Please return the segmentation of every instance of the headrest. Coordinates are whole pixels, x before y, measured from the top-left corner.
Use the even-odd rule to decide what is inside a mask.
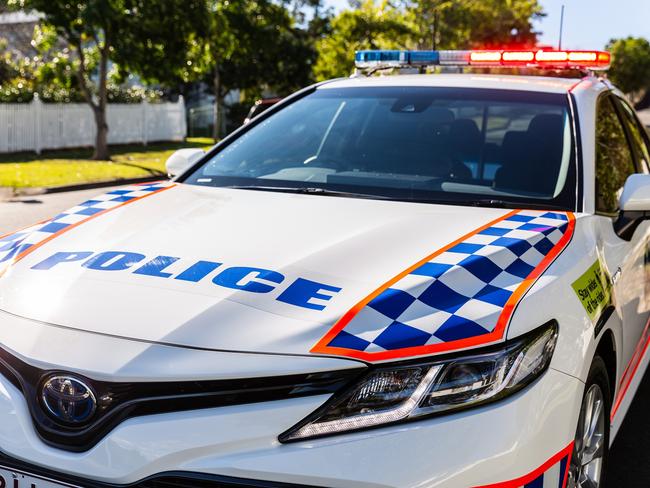
[[[471,146],[480,145],[482,141],[481,131],[479,129],[476,123],[470,119],[458,119],[451,123],[449,136],[452,145],[459,146],[464,146],[466,145]]]
[[[435,107],[427,111],[426,115],[427,119],[428,119],[435,123],[440,124],[450,123],[454,121],[455,117],[454,113],[450,109],[444,108]]]
[[[564,117],[559,114],[538,114],[530,122],[527,132],[534,137],[547,136],[552,135],[552,137],[557,137],[557,134],[562,132],[564,128]]]

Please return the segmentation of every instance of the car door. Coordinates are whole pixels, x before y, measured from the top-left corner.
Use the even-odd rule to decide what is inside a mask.
[[[614,231],[619,214],[619,198],[627,177],[634,173],[647,172],[647,162],[641,158],[642,150],[634,145],[634,135],[630,133],[625,117],[625,111],[616,97],[610,93],[598,99],[596,123],[596,213],[610,220],[602,228],[599,238],[602,253],[613,282],[615,305],[623,324],[623,342],[622,346],[623,368],[632,362],[645,329],[650,311],[650,294],[646,294],[648,279],[648,246],[650,225],[646,222],[642,223],[628,240],[618,236]],[[622,377],[628,372],[624,371]]]

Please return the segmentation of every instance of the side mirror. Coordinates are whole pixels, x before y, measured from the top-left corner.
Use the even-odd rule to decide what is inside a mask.
[[[205,155],[205,151],[201,149],[191,148],[181,149],[174,152],[166,161],[166,171],[170,177],[174,177],[183,173],[195,164],[199,159]]]
[[[622,238],[626,240],[630,240],[635,230],[642,221],[650,219],[650,175],[646,174],[634,174],[628,177],[622,191],[619,201],[620,214],[615,224],[616,233]]]
[[[650,212],[650,175],[644,174],[635,174],[628,177],[624,186],[620,199],[619,208],[624,212]]]

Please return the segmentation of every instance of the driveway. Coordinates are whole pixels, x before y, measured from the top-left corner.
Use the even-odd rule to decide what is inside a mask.
[[[649,460],[650,442],[650,375],[646,375],[613,447],[610,458],[608,484],[606,488],[650,488],[650,464]],[[64,210],[104,192],[112,190],[112,188],[89,190],[28,197],[14,198],[0,203],[0,235],[7,233],[53,216]]]

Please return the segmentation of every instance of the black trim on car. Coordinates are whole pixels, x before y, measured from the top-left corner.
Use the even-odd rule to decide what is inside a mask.
[[[578,115],[577,100],[574,94],[570,91],[569,96],[570,106],[573,124],[573,134],[572,134],[575,146],[575,163],[577,175],[576,178],[576,199],[575,212],[582,212],[584,207],[584,188],[585,184],[584,179],[584,163],[582,142],[580,120]]]
[[[60,473],[17,460],[0,453],[0,466],[26,474],[46,479],[53,482],[57,482],[84,488],[319,488],[313,485],[307,485],[270,481],[247,479],[235,477],[180,471],[173,471],[156,474],[131,484],[119,484],[105,483]]]
[[[39,369],[17,358],[0,347],[0,373],[22,392],[25,398],[37,433],[46,444],[69,452],[84,452],[89,450],[119,424],[130,418],[147,415],[263,402],[334,393],[355,379],[365,367],[348,370],[279,376],[205,381],[139,382],[113,382],[99,381],[66,371]],[[91,388],[97,401],[96,413],[84,423],[72,424],[63,422],[48,413],[41,399],[41,389],[47,380],[58,375],[69,376],[84,382]]]

